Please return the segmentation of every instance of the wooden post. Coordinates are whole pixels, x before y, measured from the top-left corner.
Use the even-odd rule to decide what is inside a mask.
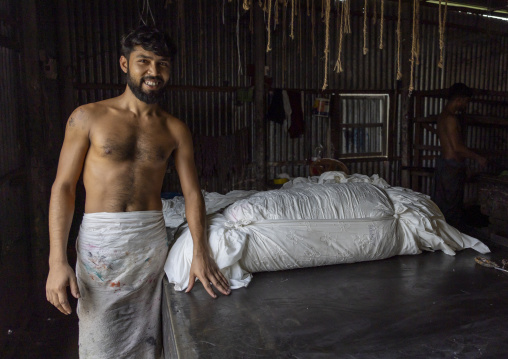
[[[58,79],[55,75],[54,67],[58,51],[57,47],[59,42],[56,37],[56,2],[52,1],[43,4],[36,0],[28,0],[20,2],[23,16],[21,40],[21,51],[24,83],[25,87],[23,101],[27,133],[26,134],[29,157],[26,164],[28,175],[29,196],[32,263],[34,278],[33,293],[44,293],[44,288],[48,271],[49,239],[48,218],[49,200],[51,192],[51,186],[55,176],[58,159],[58,154],[62,144],[64,127],[60,120],[61,116],[61,105],[59,93]],[[43,66],[50,66],[46,71]]]
[[[262,9],[258,6],[257,2],[254,2],[251,11],[254,11],[254,34],[255,50],[254,48],[255,78],[254,109],[254,124],[255,134],[253,146],[256,152],[256,186],[258,190],[264,190],[266,186],[267,169],[266,164],[266,122],[264,118],[265,112],[265,95],[264,82],[265,60],[266,43],[265,42],[265,29]]]
[[[410,173],[412,145],[412,101],[409,97],[410,71],[411,44],[412,24],[412,9],[410,0],[403,0],[401,12],[401,32],[402,36],[401,43],[402,52],[401,57],[401,66],[402,78],[400,82],[401,104],[401,139],[402,143],[401,150],[402,159],[401,160],[402,170],[401,172],[402,176],[401,181],[402,187],[410,188],[411,184]]]
[[[342,123],[341,112],[340,97],[339,93],[334,93],[330,98],[330,106],[329,133],[328,135],[329,139],[329,143],[327,143],[328,153],[328,157],[333,158],[340,158],[342,146],[342,129],[341,125]],[[331,148],[332,144],[335,150],[335,153],[331,153]]]

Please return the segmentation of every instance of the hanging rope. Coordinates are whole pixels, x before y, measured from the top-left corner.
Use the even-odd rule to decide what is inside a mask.
[[[310,16],[310,11],[309,0],[306,1],[307,7],[307,16]]]
[[[322,0],[321,9],[321,17],[322,21],[324,21],[325,15],[325,0]]]
[[[373,15],[372,24],[375,25],[377,20],[377,0],[373,0]],[[384,0],[380,0],[382,1]]]
[[[367,0],[364,0],[364,12],[363,31],[363,55],[365,55],[368,53],[367,42]]]
[[[238,63],[238,75],[243,75],[242,65],[241,63],[240,44],[240,2],[238,2],[237,5],[237,18],[236,35],[237,43]]]
[[[345,10],[346,8],[345,17],[345,25],[344,32],[345,34],[349,34],[351,33],[350,16],[350,0],[345,0]]]
[[[286,86],[285,85],[285,75],[287,71],[287,43],[286,39],[287,19],[287,4],[288,0],[283,0],[284,9],[282,9],[282,32],[283,30],[282,37],[282,87]]]
[[[397,36],[397,71],[396,78],[397,80],[401,80],[402,76],[401,69],[401,21],[401,0],[399,0],[398,3],[398,13],[397,28],[396,32]]]
[[[342,2],[342,8],[340,16],[340,23],[339,40],[338,51],[337,60],[335,65],[334,70],[337,74],[343,72],[342,62],[341,61],[341,57],[343,38],[344,31],[345,25],[346,3],[347,2]]]
[[[198,54],[198,58],[200,62],[202,61],[203,49],[203,21],[202,23],[203,16],[202,9],[203,3],[202,5],[202,0],[199,0],[198,5],[198,13],[199,33],[199,41]]]
[[[412,36],[411,59],[410,58],[411,66],[410,74],[409,97],[411,94],[414,89],[414,67],[418,57],[418,30],[419,8],[419,0],[413,0],[413,19]]]
[[[317,53],[316,49],[315,38],[315,14],[316,10],[315,7],[315,3],[316,2],[312,1],[311,16],[311,20],[312,28],[311,32],[312,48],[312,56],[315,57]]]
[[[279,23],[279,0],[275,0],[274,11],[274,29],[276,29],[276,25],[280,24]]]
[[[326,89],[328,85],[327,80],[328,76],[328,72],[329,50],[329,32],[330,13],[331,9],[330,0],[326,0],[325,9],[325,48],[324,52],[325,60],[324,83],[322,89],[322,91]]]
[[[253,19],[254,9],[252,8],[249,13],[249,29],[251,34],[255,33],[254,32],[253,23]]]
[[[341,16],[340,10],[341,2],[333,2],[335,3],[336,17],[335,26],[336,24],[335,32],[336,36],[335,37],[335,48],[338,49],[339,47],[339,37],[341,21],[340,22]]]
[[[444,14],[445,15],[441,16],[441,0],[439,0],[439,44],[440,54],[438,64],[438,68],[444,69],[444,53],[445,43],[444,38],[447,9],[448,0],[445,3]]]
[[[143,0],[143,4],[141,12],[139,12],[139,2],[138,5],[138,12],[140,17],[140,21],[146,26],[148,25],[148,18],[149,14],[152,20],[152,24],[155,25],[155,20],[152,12],[150,6],[149,0]],[[146,16],[146,19],[142,18]]]
[[[303,15],[301,12],[298,17],[299,29],[299,31],[298,50],[297,50],[300,57],[300,61],[302,61],[302,53],[301,49],[302,45],[302,31],[301,33],[302,27],[302,19]],[[298,8],[300,4],[299,3],[297,8]],[[301,0],[297,0],[299,1]]]
[[[225,0],[223,0],[222,5],[222,24],[225,25]]]
[[[181,36],[181,42],[180,49],[181,59],[186,59],[185,43],[186,45],[185,30],[185,21],[184,4],[184,0],[179,0],[178,3],[178,13],[179,25]],[[182,69],[181,74],[181,78],[185,78],[186,76],[186,69],[185,65],[186,61],[181,61],[181,67]]]
[[[382,50],[384,46],[383,43],[383,39],[384,21],[384,0],[381,0],[380,11],[380,36],[379,49],[381,49]]]
[[[220,28],[221,30],[220,22],[220,18],[221,10],[220,12],[221,7],[220,2],[217,2],[216,20],[216,24],[215,29],[216,27],[217,48],[216,50],[217,56],[217,64],[221,64],[221,40],[220,33],[221,35]]]
[[[419,61],[420,57],[420,1],[416,1],[416,9],[417,7],[416,14],[416,47],[415,62],[417,66],[421,63]]]
[[[271,19],[272,1],[273,0],[268,0],[268,20],[267,25],[268,23],[267,30],[268,34],[267,35],[267,45],[266,52],[268,52],[272,50],[271,45],[271,28],[270,23]]]
[[[291,0],[291,21],[290,28],[291,26],[290,37],[292,39],[294,39],[294,26],[295,8],[295,0]]]

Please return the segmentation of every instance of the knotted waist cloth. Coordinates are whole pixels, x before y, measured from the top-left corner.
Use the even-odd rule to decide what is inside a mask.
[[[168,243],[162,211],[136,211],[138,212],[94,213],[84,215],[76,245],[77,253],[76,273],[81,297],[78,301],[79,333],[79,350],[80,358],[106,359],[115,358],[159,358],[162,351],[161,324],[161,304],[163,268],[168,252]]]

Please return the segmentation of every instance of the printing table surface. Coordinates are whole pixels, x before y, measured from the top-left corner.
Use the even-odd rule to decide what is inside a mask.
[[[255,274],[248,288],[233,290],[231,296],[212,299],[198,282],[191,293],[176,292],[171,284],[164,280],[163,319],[165,358],[359,358],[508,358],[508,274],[497,270],[476,265],[474,259],[479,253],[466,249],[453,257],[439,252],[410,256],[400,256],[378,261]],[[508,256],[508,247],[491,247],[492,253],[483,256],[500,261]]]

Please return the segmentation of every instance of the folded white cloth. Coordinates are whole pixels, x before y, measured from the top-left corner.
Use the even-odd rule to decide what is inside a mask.
[[[254,272],[280,270],[387,258],[396,255],[418,254],[423,250],[440,250],[452,256],[458,250],[470,247],[484,254],[490,250],[478,240],[461,233],[446,223],[438,207],[426,195],[398,187],[391,187],[383,180],[376,176],[344,176],[337,173],[326,173],[320,178],[296,179],[283,189],[256,193],[234,203],[225,209],[223,214],[216,214],[208,218],[208,236],[213,255],[219,267],[231,283],[233,289],[248,285]],[[169,281],[175,284],[176,291],[186,289],[189,279],[188,275],[192,258],[192,238],[188,228],[183,228],[171,250],[165,268]]]
[[[79,353],[81,359],[140,358],[159,358],[162,350],[161,329],[161,283],[164,273],[163,268],[168,252],[168,244],[162,211],[140,211],[138,212],[98,213],[85,214],[76,245],[77,251],[76,273],[81,297],[78,301],[79,333]]]

